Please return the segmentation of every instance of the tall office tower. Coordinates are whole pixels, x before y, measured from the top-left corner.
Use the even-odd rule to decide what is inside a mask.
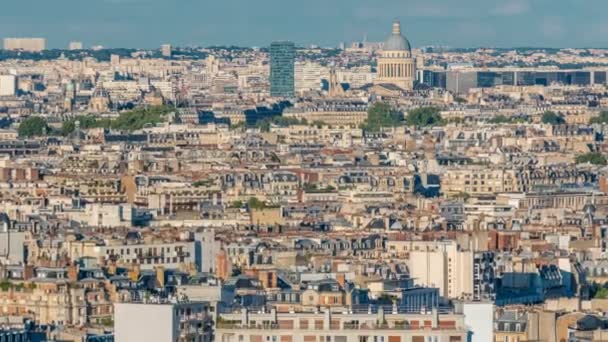
[[[169,44],[165,44],[161,45],[161,53],[163,57],[171,57],[172,55],[172,46]]]
[[[46,49],[46,39],[42,38],[4,38],[4,50],[11,50],[15,51],[16,50],[36,52],[42,51]]]
[[[69,43],[68,48],[70,50],[82,50],[83,48],[83,42],[73,41]]]
[[[16,93],[16,85],[17,83],[16,76],[12,75],[0,75],[0,96],[14,96]]]
[[[283,41],[285,42],[273,42],[270,47],[270,92],[271,96],[289,98],[294,97],[294,75],[295,53],[295,45],[291,42]]]

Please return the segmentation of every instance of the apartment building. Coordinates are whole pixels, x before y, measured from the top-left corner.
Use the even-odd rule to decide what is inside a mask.
[[[250,312],[244,309],[239,312],[225,313],[219,315],[218,323],[216,329],[216,341],[223,342],[347,342],[448,342],[467,341],[467,330],[464,323],[464,315],[451,311],[439,311],[410,313],[391,311],[385,312],[381,306],[376,312],[343,312],[327,310],[323,312],[278,312],[274,310],[267,312]]]
[[[202,302],[169,302],[165,303],[115,303],[115,342],[132,342],[136,341],[159,342],[212,342],[211,317],[209,313],[209,305]]]

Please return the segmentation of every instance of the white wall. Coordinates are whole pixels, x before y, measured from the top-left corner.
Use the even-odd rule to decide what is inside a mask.
[[[465,324],[471,333],[470,333],[468,342],[481,342],[494,341],[494,336],[493,332],[494,324],[493,316],[494,312],[492,303],[474,302],[463,303],[463,312],[465,316]]]
[[[172,304],[141,304],[117,303],[115,306],[114,324],[115,330],[115,342],[168,342],[175,341],[179,334],[179,326],[176,318],[173,314],[174,310]]]
[[[16,76],[12,75],[0,75],[0,96],[11,96],[15,95],[16,91]]]

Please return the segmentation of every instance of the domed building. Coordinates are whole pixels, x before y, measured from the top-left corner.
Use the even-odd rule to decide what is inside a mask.
[[[383,48],[378,59],[377,68],[377,77],[374,82],[376,84],[391,84],[405,90],[411,90],[413,89],[416,72],[414,60],[412,56],[411,47],[409,41],[402,35],[399,21],[395,20],[391,34],[384,44]]]
[[[106,112],[109,110],[111,104],[110,100],[110,96],[108,92],[104,88],[100,86],[94,90],[89,103],[89,109],[93,112],[101,113]]]

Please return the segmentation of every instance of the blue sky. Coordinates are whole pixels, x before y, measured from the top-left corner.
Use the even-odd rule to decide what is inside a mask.
[[[391,21],[399,17],[405,33],[414,46],[433,45],[446,45],[456,47],[494,46],[499,47],[528,46],[559,47],[608,47],[608,0],[298,0],[24,0],[2,0],[0,7],[0,37],[15,36],[39,36],[47,38],[51,47],[65,47],[70,40],[81,40],[88,46],[100,44],[111,47],[156,47],[163,43],[178,45],[220,45],[265,46],[272,40],[290,39],[300,45],[318,44],[324,46],[335,46],[342,41],[361,40],[366,33],[369,41],[383,40],[390,31]]]

